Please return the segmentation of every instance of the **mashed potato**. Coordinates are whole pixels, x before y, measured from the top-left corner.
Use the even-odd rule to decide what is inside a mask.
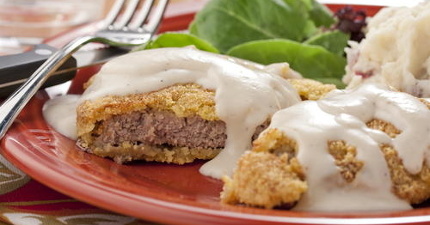
[[[355,87],[364,82],[378,82],[387,84],[398,90],[406,92],[418,97],[430,97],[430,82],[429,78],[430,68],[430,45],[427,43],[430,38],[430,0],[411,8],[405,7],[400,7],[386,8],[382,10],[370,20],[366,37],[360,44],[352,41],[351,48],[347,49],[348,63],[343,81],[348,84],[348,88]]]

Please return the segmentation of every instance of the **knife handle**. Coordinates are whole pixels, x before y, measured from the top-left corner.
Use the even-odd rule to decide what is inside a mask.
[[[26,79],[32,75],[35,70],[39,67],[53,54],[58,50],[46,44],[40,44],[35,46],[32,50],[22,53],[10,55],[0,56],[0,97],[5,97],[9,95],[25,82]],[[75,68],[77,64],[76,59],[71,57],[57,70],[61,71],[66,70],[66,72],[52,74],[43,87],[47,87],[62,83],[72,79],[75,75],[76,71],[67,69]]]

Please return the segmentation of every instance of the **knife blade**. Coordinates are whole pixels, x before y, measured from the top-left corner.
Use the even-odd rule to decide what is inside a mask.
[[[32,50],[22,53],[10,55],[0,56],[0,97],[5,97],[9,95],[28,79],[38,67],[39,67],[53,54],[57,51],[57,49],[46,44],[37,44]],[[126,49],[109,47],[99,47],[88,50],[84,49],[76,52],[66,62],[62,64],[60,68],[52,74],[43,86],[43,88],[63,83],[74,78],[77,69],[101,64],[113,58],[126,53],[130,51]]]

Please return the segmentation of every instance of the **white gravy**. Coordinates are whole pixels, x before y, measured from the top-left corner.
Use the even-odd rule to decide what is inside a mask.
[[[391,190],[392,185],[387,164],[382,153],[379,148],[380,144],[386,143],[394,146],[403,162],[408,172],[415,174],[420,171],[424,162],[429,162],[430,130],[430,111],[417,99],[405,93],[391,91],[383,85],[366,84],[354,89],[331,92],[327,98],[317,101],[306,101],[275,113],[270,127],[279,129],[283,131],[297,142],[299,147],[297,157],[305,169],[306,178],[309,188],[295,208],[296,210],[317,211],[389,210],[411,209],[410,205],[393,194]],[[327,142],[331,140],[343,140],[357,149],[357,159],[363,161],[364,165],[352,183],[347,183],[341,176],[332,156],[328,153]],[[397,137],[391,138],[386,134],[377,130],[369,129],[365,124],[373,118],[377,118],[389,122],[402,131]]]
[[[193,82],[215,90],[216,114],[227,124],[227,139],[225,148],[217,157],[203,165],[200,170],[202,174],[217,178],[231,174],[238,159],[244,151],[251,148],[250,141],[256,127],[274,114],[270,127],[280,129],[297,141],[299,148],[297,157],[305,169],[309,188],[294,210],[316,211],[388,210],[411,209],[411,205],[392,194],[391,183],[388,167],[378,146],[383,143],[391,144],[396,148],[407,170],[414,175],[420,171],[424,161],[430,163],[430,123],[422,121],[430,121],[430,111],[414,97],[404,93],[389,91],[385,86],[366,84],[355,89],[332,92],[327,98],[319,101],[306,101],[288,108],[287,107],[299,102],[299,98],[296,93],[284,79],[263,70],[284,71],[285,65],[275,65],[265,68],[259,65],[232,58],[199,51],[189,48],[166,48],[132,53],[113,60],[105,65],[95,77],[91,86],[80,96],[67,96],[49,101],[44,108],[44,115],[52,127],[69,137],[76,138],[76,105],[83,101],[94,99],[109,95],[122,95],[153,91],[178,83]],[[343,140],[357,148],[357,159],[365,163],[353,182],[347,184],[338,171],[326,147],[329,140]],[[389,121],[403,132],[393,139],[384,133],[367,128],[365,123],[373,118]],[[410,152],[412,142],[414,153]]]
[[[95,75],[93,82],[80,97],[72,97],[68,96],[49,101],[45,106],[44,115],[51,126],[68,137],[76,139],[76,120],[70,119],[63,122],[63,117],[76,118],[76,110],[70,110],[81,102],[98,98],[109,95],[124,95],[136,93],[143,93],[157,90],[178,83],[197,83],[206,88],[215,90],[216,114],[226,123],[227,137],[225,149],[214,159],[205,164],[200,170],[202,174],[216,178],[231,174],[236,162],[243,152],[251,148],[251,138],[257,126],[261,124],[279,110],[300,102],[299,97],[295,90],[280,76],[285,76],[290,70],[287,64],[275,64],[267,67],[239,59],[205,52],[190,48],[163,48],[136,52],[119,57],[105,64],[99,73]],[[280,74],[272,73],[277,70]],[[62,117],[58,116],[61,111]]]

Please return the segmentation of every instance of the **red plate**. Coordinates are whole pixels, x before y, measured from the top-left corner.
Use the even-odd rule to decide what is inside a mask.
[[[49,98],[44,91],[40,91],[27,106],[16,121],[1,143],[3,155],[20,169],[38,181],[60,192],[85,202],[116,212],[146,220],[170,224],[324,224],[416,224],[430,222],[430,208],[424,205],[412,210],[392,212],[358,213],[316,213],[259,209],[236,206],[224,205],[219,202],[219,193],[222,187],[222,182],[200,175],[198,170],[202,162],[181,166],[152,163],[138,163],[126,165],[118,165],[110,160],[97,157],[80,151],[72,140],[68,139],[48,127],[42,116],[42,105]],[[167,18],[163,25],[163,30],[173,30],[184,29],[193,17],[192,13]],[[94,73],[94,69],[80,71],[74,83],[80,85],[82,81]],[[373,14],[379,7],[360,6]],[[76,89],[71,91],[80,92]]]

